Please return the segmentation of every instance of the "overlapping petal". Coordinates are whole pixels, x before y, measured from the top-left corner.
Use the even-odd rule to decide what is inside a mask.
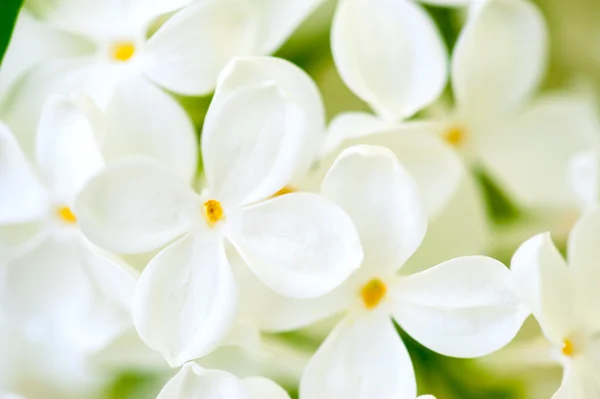
[[[143,78],[132,76],[119,84],[106,110],[105,119],[106,123],[105,136],[103,142],[102,151],[107,161],[117,160],[134,155],[147,156],[165,164],[181,175],[184,179],[191,179],[196,174],[198,158],[198,145],[193,125],[190,119],[181,106],[169,95],[159,89]]]
[[[223,371],[215,370],[206,370],[195,363],[186,363],[175,376],[168,381],[159,394],[157,399],[193,399],[197,398],[208,399],[250,399],[242,386],[235,376]]]
[[[580,318],[582,310],[577,301],[573,278],[567,267],[566,263],[552,242],[549,234],[540,234],[531,238],[521,245],[514,255],[511,261],[511,271],[515,281],[515,285],[523,299],[539,322],[545,334],[550,341],[560,346],[567,337],[580,327]]]
[[[434,23],[419,5],[411,1],[377,0],[357,0],[340,2],[335,13],[332,29],[332,51],[337,68],[343,80],[354,93],[369,104],[380,116],[393,121],[409,117],[436,99],[444,88],[447,76],[447,57],[443,42]]]
[[[483,2],[471,15],[462,31],[454,51],[451,71],[453,88],[460,110],[474,117],[480,114],[501,113],[518,105],[536,88],[542,77],[545,69],[547,46],[547,36],[546,27],[541,13],[532,2],[520,0],[494,0]]]
[[[38,179],[12,133],[6,125],[0,123],[0,193],[0,224],[21,223],[41,218],[49,208],[49,198],[46,189]]]
[[[425,271],[406,277],[402,277],[393,289],[393,315],[402,328],[415,339],[432,350],[448,356],[461,357],[476,357],[486,355],[508,344],[515,336],[529,313],[522,305],[517,294],[514,290],[510,272],[501,262],[480,255],[453,259]]]
[[[75,202],[75,213],[78,219],[78,225],[88,238],[100,246],[120,253],[141,253],[160,247],[187,231],[198,221],[203,222],[200,199],[183,179],[163,166],[145,159],[119,162],[109,166],[92,180],[80,194]]]
[[[338,324],[318,350],[309,363],[301,380],[300,387],[300,396],[305,399],[320,399],[325,397],[332,399],[357,399],[369,397],[384,399],[414,399],[416,395],[416,385],[413,367],[408,352],[394,328],[391,320],[381,315],[371,315],[358,319],[345,319]]]
[[[251,377],[240,380],[249,396],[249,399],[288,399],[290,398],[286,391],[282,389],[279,385],[268,379],[261,377]]]
[[[36,144],[36,155],[38,166],[52,192],[53,199],[70,205],[84,185],[104,167],[104,159],[100,152],[101,116],[100,112],[89,98],[76,95],[69,96],[61,95],[56,95],[49,98],[42,111],[37,131]]]
[[[286,98],[282,88],[272,82],[241,88],[234,94],[227,97],[226,101],[217,101],[210,108],[206,117],[202,138],[202,153],[207,183],[212,195],[230,205],[248,204],[265,198],[273,194],[288,183],[298,168],[301,157],[298,148],[303,139],[302,134],[307,132],[304,126],[306,122],[302,110]]]
[[[179,366],[186,362],[207,354],[217,347],[225,338],[232,326],[236,312],[237,292],[233,275],[219,237],[211,232],[206,231],[187,234],[160,252],[148,265],[141,275],[134,298],[133,310],[135,326],[143,341],[150,347],[162,353],[171,366]]]
[[[184,8],[168,20],[149,40],[144,50],[143,70],[151,80],[172,91],[187,95],[202,95],[210,93],[214,89],[219,72],[233,57],[252,54],[258,32],[258,18],[250,4],[244,0],[200,0]]]
[[[418,247],[423,239],[427,228],[427,216],[417,187],[409,173],[402,167],[390,149],[378,146],[353,146],[342,152],[325,177],[322,184],[322,194],[340,206],[352,219],[359,233],[365,256],[365,264],[370,267],[381,268],[388,271],[399,269]]]
[[[309,193],[293,193],[274,198],[242,209],[237,219],[232,222],[230,239],[248,265],[264,283],[276,292],[286,296],[300,298],[316,297],[325,294],[343,282],[362,263],[363,255],[358,234],[350,218],[334,203],[318,195]]]

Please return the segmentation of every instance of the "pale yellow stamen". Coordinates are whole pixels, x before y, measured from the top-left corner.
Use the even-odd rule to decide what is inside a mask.
[[[452,126],[444,132],[442,136],[445,141],[452,146],[457,147],[463,144],[466,139],[466,132],[463,126],[456,125]]]
[[[291,193],[297,192],[297,190],[291,186],[287,185],[283,187],[272,196],[275,197],[276,197]]]
[[[57,214],[62,221],[66,223],[73,224],[77,222],[77,219],[69,207],[65,206],[64,206],[57,209]]]
[[[207,200],[202,206],[204,215],[208,224],[212,227],[218,222],[224,218],[224,214],[222,206],[220,202],[216,200]]]
[[[385,284],[378,278],[374,278],[367,283],[363,286],[360,293],[364,304],[367,309],[372,309],[376,307],[381,301],[387,292],[387,288]]]
[[[127,41],[121,41],[115,42],[112,46],[112,58],[117,61],[123,62],[127,61],[132,58],[135,53],[135,46],[133,42]]]
[[[561,351],[563,355],[570,357],[574,354],[574,348],[573,344],[569,339],[565,339],[563,343],[563,347]]]

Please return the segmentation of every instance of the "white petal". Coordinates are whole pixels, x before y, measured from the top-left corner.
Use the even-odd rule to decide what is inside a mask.
[[[463,29],[455,48],[452,61],[452,82],[455,95],[460,109],[472,115],[483,113],[504,111],[522,101],[536,88],[543,74],[546,60],[547,33],[543,17],[533,2],[520,0],[495,0],[485,2],[472,15]]]
[[[300,298],[317,297],[330,291],[342,283],[362,262],[363,256],[358,234],[351,220],[340,208],[330,201],[317,195],[308,193],[293,193],[282,196],[242,209],[237,220],[231,220],[232,228],[230,239],[250,267],[264,283],[276,292],[286,296]]]
[[[286,391],[282,389],[279,385],[268,379],[261,377],[252,377],[241,380],[241,381],[244,386],[246,391],[249,395],[249,399],[288,399],[290,398]]]
[[[315,161],[315,157],[320,154],[325,126],[325,110],[319,90],[308,74],[294,64],[284,59],[272,57],[239,57],[229,63],[220,75],[217,87],[213,101],[217,101],[221,98],[233,93],[242,86],[273,82],[280,87],[286,98],[292,101],[302,110],[306,122],[303,125],[306,131],[301,134],[304,139],[303,150],[305,160],[299,168],[299,172],[303,173]]]
[[[329,335],[310,361],[300,382],[300,396],[304,399],[357,399],[368,398],[391,399],[414,399],[416,395],[416,384],[413,368],[407,351],[390,320],[385,316],[368,314],[365,318],[343,320]]]
[[[169,166],[186,179],[190,179],[196,174],[198,158],[198,144],[195,131],[191,120],[176,100],[141,77],[131,77],[118,86],[106,111],[106,134],[102,149],[107,161],[117,160],[132,155],[141,155],[150,157]]]
[[[45,22],[36,19],[24,8],[20,13],[8,47],[2,61],[2,68],[0,72],[0,99],[9,91],[13,84],[31,68],[40,62],[55,57],[65,57],[83,54],[92,50],[93,46],[83,38],[55,29]]]
[[[570,234],[567,247],[568,253],[569,268],[573,275],[575,282],[578,296],[582,299],[582,305],[586,308],[584,311],[586,322],[590,324],[594,330],[600,329],[600,316],[596,310],[600,305],[600,293],[598,289],[600,282],[600,270],[596,260],[600,258],[600,249],[598,244],[600,241],[600,209],[596,208],[583,215],[580,220],[574,226]]]
[[[188,234],[161,251],[148,265],[141,275],[134,299],[133,310],[135,326],[143,341],[150,347],[162,353],[170,365],[174,367],[207,354],[217,347],[226,337],[233,324],[236,313],[237,294],[234,278],[218,236],[207,232],[196,232]]]
[[[273,194],[289,182],[296,170],[301,159],[300,146],[307,131],[304,127],[307,122],[301,109],[285,97],[280,87],[271,83],[243,87],[223,101],[217,99],[210,107],[206,116],[202,137],[202,153],[207,183],[213,195],[221,201],[232,205],[247,204],[263,199]]]
[[[251,399],[246,393],[244,387],[235,376],[226,372],[217,370],[206,370],[194,363],[186,363],[175,376],[168,381],[159,394],[157,399]]]
[[[195,0],[133,0],[128,2],[129,11],[131,14],[132,23],[137,27],[143,29],[148,27],[155,19],[163,14],[174,11],[187,5]]]
[[[472,256],[453,259],[425,271],[401,279],[393,289],[393,313],[396,320],[404,330],[423,345],[441,354],[457,357],[479,357],[499,349],[509,343],[516,335],[529,313],[522,305],[517,294],[513,289],[510,271],[500,262],[484,256]]]
[[[550,235],[547,233],[534,236],[521,245],[514,255],[511,261],[511,269],[515,284],[520,294],[540,324],[545,335],[555,344],[562,345],[563,341],[579,327],[579,309],[575,298],[576,294],[573,279],[564,260],[552,242]]]
[[[544,205],[558,207],[576,204],[576,198],[569,185],[568,176],[569,165],[573,156],[591,148],[597,148],[600,125],[593,109],[589,103],[577,96],[565,94],[553,94],[539,98],[529,107],[513,118],[505,120],[491,126],[481,127],[487,129],[478,146],[483,163],[517,199],[525,205],[532,206]]]
[[[49,200],[47,191],[40,183],[12,133],[6,125],[0,123],[0,193],[0,224],[20,223],[41,218],[49,208]]]
[[[336,160],[322,182],[322,194],[340,206],[352,219],[359,233],[365,257],[365,264],[377,265],[387,271],[399,269],[408,258],[416,251],[423,239],[427,228],[427,218],[426,211],[416,184],[391,151],[385,147],[360,145],[347,148]]]
[[[398,120],[412,115],[435,100],[444,88],[447,76],[447,58],[442,39],[435,25],[426,12],[419,5],[409,1],[381,0],[358,0],[339,2],[332,26],[332,50],[335,62],[342,79],[356,95],[371,105],[378,114],[389,120]]]
[[[145,160],[132,160],[116,163],[107,167],[104,171],[91,180],[76,200],[75,211],[79,226],[86,236],[98,245],[116,252],[129,253],[146,252],[162,246],[190,229],[194,222],[202,217],[200,200],[183,179],[161,165]]]
[[[29,336],[35,339],[40,339],[57,334],[70,341],[73,346],[86,350],[97,350],[105,345],[131,324],[129,309],[135,281],[135,277],[121,265],[113,262],[90,251],[78,235],[61,237],[53,236],[44,238],[31,246],[30,250],[6,263],[4,303],[8,304],[7,310],[12,317],[19,322]]]
[[[358,139],[392,128],[393,124],[387,123],[383,120],[372,114],[361,112],[345,112],[335,116],[330,123],[327,130],[327,135],[325,145],[325,152],[331,152],[339,148],[345,140]]]
[[[366,131],[358,137],[343,141],[342,145],[336,151],[332,151],[318,166],[317,170],[311,176],[310,180],[320,182],[341,150],[350,146],[358,144],[381,145],[392,150],[402,165],[406,168],[417,184],[421,193],[430,217],[434,217],[439,214],[458,188],[465,171],[462,161],[457,155],[446,143],[434,134],[439,128],[438,124],[415,122],[408,122],[395,127],[382,130]]]
[[[600,369],[598,365],[598,359],[587,359],[584,357],[575,360],[565,366],[561,385],[557,392],[552,397],[552,399],[585,399],[598,397],[600,394],[600,385],[598,382],[597,376]]]
[[[85,184],[104,167],[104,161],[100,149],[101,114],[94,104],[88,97],[77,95],[53,95],[48,99],[42,111],[37,131],[36,144],[36,155],[38,164],[50,187],[55,200],[70,204]]]
[[[234,56],[250,55],[256,39],[258,21],[247,1],[241,0],[222,0],[216,1],[202,0],[194,3],[180,11],[172,17],[150,38],[144,51],[144,71],[150,79],[170,90],[184,95],[202,95],[210,93],[214,89],[219,72]]]
[[[346,283],[327,294],[319,297],[306,299],[288,298],[273,291],[262,282],[246,264],[236,250],[232,250],[227,253],[228,258],[232,264],[237,281],[240,287],[240,314],[256,324],[260,331],[273,332],[289,331],[308,326],[318,321],[342,312],[347,308],[349,301],[353,299],[355,291],[350,292]]]
[[[86,57],[77,57],[66,59],[51,60],[40,64],[25,75],[19,85],[18,90],[14,90],[14,95],[8,96],[2,110],[2,118],[14,131],[27,154],[34,154],[36,129],[43,105],[50,95],[79,93],[89,95],[99,108],[104,109],[111,97],[118,82],[123,76],[123,67],[105,63],[99,63],[96,58]]]
[[[597,204],[600,198],[600,158],[597,149],[593,149],[575,155],[569,160],[567,178],[571,188],[575,194],[582,209],[591,209]]]
[[[285,1],[275,0],[253,0],[252,4],[259,18],[260,33],[257,39],[257,43],[254,49],[254,54],[263,55],[270,54],[279,48],[310,13],[318,6],[324,2],[322,0]]]

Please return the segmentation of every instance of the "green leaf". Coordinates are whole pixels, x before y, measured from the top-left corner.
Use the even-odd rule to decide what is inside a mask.
[[[4,55],[9,44],[19,11],[24,0],[2,0],[0,3],[0,65]]]

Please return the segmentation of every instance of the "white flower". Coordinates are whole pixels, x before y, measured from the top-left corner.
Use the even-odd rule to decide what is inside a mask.
[[[98,145],[99,137],[94,125],[97,120],[92,105],[83,98],[58,96],[50,99],[44,109],[38,131],[36,165],[31,165],[21,151],[13,135],[5,125],[0,125],[0,235],[10,234],[22,224],[35,225],[35,235],[17,247],[5,247],[0,262],[1,279],[0,302],[8,317],[18,325],[25,337],[34,340],[54,340],[56,335],[74,347],[89,351],[98,350],[131,325],[130,307],[137,275],[125,265],[87,242],[77,229],[77,218],[71,208],[80,190],[89,178],[103,167],[104,161]]]
[[[307,127],[314,125],[316,116],[303,106],[301,92],[309,92],[263,80],[273,70],[301,73],[281,61],[262,59],[235,61],[231,68],[226,68],[206,118],[202,136],[202,150],[207,188],[197,195],[184,180],[159,165],[143,160],[124,162],[109,167],[86,187],[76,206],[80,224],[88,237],[101,246],[122,253],[144,252],[169,244],[148,264],[139,281],[134,300],[134,322],[141,337],[148,346],[161,352],[170,364],[175,366],[208,353],[221,343],[229,331],[236,313],[237,287],[224,250],[225,240],[231,242],[256,275],[276,292],[293,297],[312,297],[325,294],[341,283],[362,261],[362,253],[357,233],[349,217],[332,202],[315,194],[299,193],[270,198],[289,181],[306,160]],[[231,80],[259,81],[253,84],[230,85]],[[254,66],[266,65],[265,73],[255,74]],[[302,78],[295,83],[302,87]]]
[[[172,379],[168,381],[159,394],[157,399],[289,399],[289,395],[279,386],[271,380],[261,377],[250,377],[239,379],[228,372],[217,370],[207,370],[194,363],[186,363]]]
[[[166,120],[172,125],[167,134],[164,130],[160,133],[182,144],[178,151],[179,157],[170,161],[178,164],[182,163],[195,171],[196,155],[188,150],[195,147],[195,136],[192,124],[180,105],[160,88],[184,95],[206,95],[214,89],[219,72],[235,56],[268,54],[278,48],[302,20],[318,4],[316,0],[282,3],[276,0],[197,0],[112,1],[96,0],[66,0],[52,4],[41,2],[35,6],[38,15],[65,35],[64,42],[71,41],[77,55],[49,59],[40,63],[15,90],[15,96],[7,98],[3,119],[19,134],[28,151],[39,110],[46,97],[52,93],[84,92],[92,97],[102,110],[113,108],[116,114],[109,112],[108,119],[115,128],[136,128],[141,132],[154,126],[164,127]],[[159,16],[180,9],[161,26],[151,37],[147,37],[150,26]],[[10,64],[31,65],[29,57],[16,55],[18,59]],[[71,36],[87,39],[87,45],[82,49],[79,41],[71,40]],[[48,34],[48,48],[56,41],[57,34]],[[121,101],[114,98],[115,89],[121,91]],[[43,46],[47,40],[37,40],[36,47]],[[150,142],[153,135],[148,136],[140,135]],[[129,120],[141,123],[137,126]]]
[[[364,261],[360,268],[343,284],[330,294],[314,299],[287,299],[258,290],[243,298],[247,307],[253,302],[263,310],[255,313],[260,328],[269,332],[296,329],[345,310],[346,315],[321,346],[310,362],[301,381],[300,395],[303,399],[376,397],[381,398],[416,398],[416,387],[412,365],[408,354],[393,325],[392,318],[410,335],[428,348],[449,356],[468,357],[482,356],[500,348],[512,339],[528,314],[512,290],[509,270],[499,262],[483,256],[458,258],[443,263],[426,271],[409,276],[398,276],[397,271],[419,246],[426,230],[426,215],[413,180],[388,149],[374,146],[355,146],[342,153],[323,181],[322,194],[339,204],[352,218],[359,232],[364,251]]]
[[[544,334],[553,347],[550,353],[553,358],[563,366],[564,372],[561,386],[552,399],[583,399],[599,397],[600,393],[597,376],[600,371],[600,319],[598,309],[600,302],[600,293],[598,286],[600,279],[600,270],[597,264],[599,253],[598,240],[600,240],[600,211],[595,209],[582,217],[577,223],[569,236],[566,262],[553,244],[549,234],[540,234],[526,241],[515,253],[511,263],[513,274],[519,290],[541,327]]]
[[[527,0],[490,0],[474,4],[454,50],[451,68],[451,81],[455,99],[455,108],[450,114],[430,123],[405,122],[395,128],[399,130],[421,129],[442,138],[460,152],[469,164],[483,168],[506,189],[520,204],[528,206],[537,205],[560,207],[573,207],[574,197],[568,188],[567,171],[571,157],[595,144],[600,127],[589,104],[579,96],[567,93],[552,93],[533,98],[544,72],[546,63],[547,33],[542,15],[533,3]],[[378,108],[389,109],[405,98],[411,98],[404,90],[388,90],[397,81],[384,74],[370,74],[380,80],[380,91],[370,102],[382,119],[366,114],[342,114],[333,122],[329,148],[335,148],[348,132],[356,138],[381,131],[385,126],[389,127],[411,113],[396,113],[392,119]],[[439,181],[448,182],[447,173],[437,168],[432,162],[429,171]],[[397,71],[392,60],[378,59],[391,71]],[[419,110],[426,102],[419,102],[413,98],[409,103]],[[424,74],[430,70],[422,65],[419,71]],[[425,83],[438,81],[430,77]]]

